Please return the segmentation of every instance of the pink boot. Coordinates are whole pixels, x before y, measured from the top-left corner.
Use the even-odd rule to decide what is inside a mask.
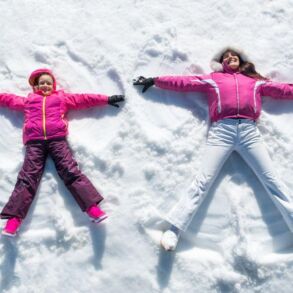
[[[101,222],[107,218],[108,217],[103,210],[100,209],[99,206],[95,205],[92,205],[92,206],[88,208],[86,212],[89,216],[93,222],[97,223]]]
[[[22,220],[20,218],[14,217],[9,219],[8,219],[4,228],[2,231],[2,234],[7,236],[14,237],[15,237],[18,230],[21,224]]]

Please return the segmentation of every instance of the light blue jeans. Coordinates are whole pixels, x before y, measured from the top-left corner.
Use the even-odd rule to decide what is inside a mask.
[[[278,179],[267,150],[264,144],[255,122],[247,119],[224,119],[212,124],[209,131],[204,157],[204,164],[202,164],[201,172],[185,196],[183,196],[166,217],[167,221],[179,229],[185,231],[214,181],[226,160],[233,151],[238,152],[241,156],[253,170],[265,188],[274,203],[281,213],[291,232],[293,232],[293,198],[289,196],[286,188]]]

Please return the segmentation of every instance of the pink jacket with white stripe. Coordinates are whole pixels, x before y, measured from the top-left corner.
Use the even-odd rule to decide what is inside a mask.
[[[278,99],[293,99],[293,85],[289,84],[254,79],[246,76],[238,72],[234,72],[226,68],[223,72],[213,72],[207,75],[193,76],[169,76],[157,77],[155,80],[155,86],[165,89],[183,92],[204,92],[207,94],[210,118],[212,122],[227,118],[242,118],[256,120],[259,118],[261,110],[261,96],[269,96]]]
[[[4,93],[0,94],[0,106],[5,106],[18,111],[23,111],[25,115],[25,118],[23,130],[23,140],[24,144],[32,140],[43,140],[64,137],[68,134],[68,122],[65,116],[68,110],[82,109],[100,105],[104,105],[108,103],[108,96],[96,94],[72,94],[59,90],[58,91],[54,90],[50,96],[43,96],[38,92],[30,93],[27,98],[22,97],[12,94]]]

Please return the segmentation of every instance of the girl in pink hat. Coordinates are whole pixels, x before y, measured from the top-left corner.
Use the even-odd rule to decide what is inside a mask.
[[[61,90],[57,90],[55,77],[49,69],[40,69],[33,71],[29,78],[29,84],[33,87],[33,92],[29,94],[27,98],[5,93],[0,94],[0,106],[5,106],[15,110],[24,112],[25,117],[23,131],[23,141],[26,147],[24,163],[18,175],[15,187],[7,203],[4,207],[0,215],[1,219],[8,219],[4,228],[2,234],[10,236],[15,236],[33,201],[42,175],[47,157],[50,155],[54,162],[58,173],[82,210],[86,212],[91,219],[97,223],[102,221],[108,217],[105,213],[98,205],[103,199],[103,198],[90,181],[79,169],[77,163],[74,159],[66,138],[68,131],[68,122],[66,118],[66,113],[70,110],[75,110],[104,105],[108,104],[119,107],[117,103],[124,101],[124,95],[119,95],[109,96],[97,94],[76,94],[66,93]]]
[[[187,229],[192,219],[221,169],[224,163],[233,151],[238,152],[253,170],[262,183],[268,194],[282,215],[289,228],[293,233],[293,197],[277,176],[268,153],[264,145],[256,124],[261,112],[261,96],[268,96],[278,99],[293,99],[293,85],[289,84],[273,82],[263,77],[256,71],[253,63],[249,62],[246,56],[239,51],[232,48],[224,48],[213,60],[213,65],[214,72],[206,75],[178,76],[165,76],[153,78],[140,77],[134,81],[134,85],[143,85],[143,93],[150,87],[154,85],[159,88],[182,92],[203,92],[207,98],[211,123],[205,149],[204,162],[197,178],[190,187],[188,193],[182,197],[166,217],[167,221],[171,224],[170,229],[164,232],[161,239],[161,244],[165,250],[175,250],[180,234]]]

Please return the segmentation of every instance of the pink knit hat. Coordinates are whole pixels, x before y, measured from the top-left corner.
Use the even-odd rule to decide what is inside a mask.
[[[53,80],[53,89],[56,90],[56,80],[51,70],[44,68],[40,68],[42,69],[38,69],[32,72],[29,78],[29,84],[33,87],[35,86],[35,82],[38,77],[43,74],[47,74],[51,76]]]

